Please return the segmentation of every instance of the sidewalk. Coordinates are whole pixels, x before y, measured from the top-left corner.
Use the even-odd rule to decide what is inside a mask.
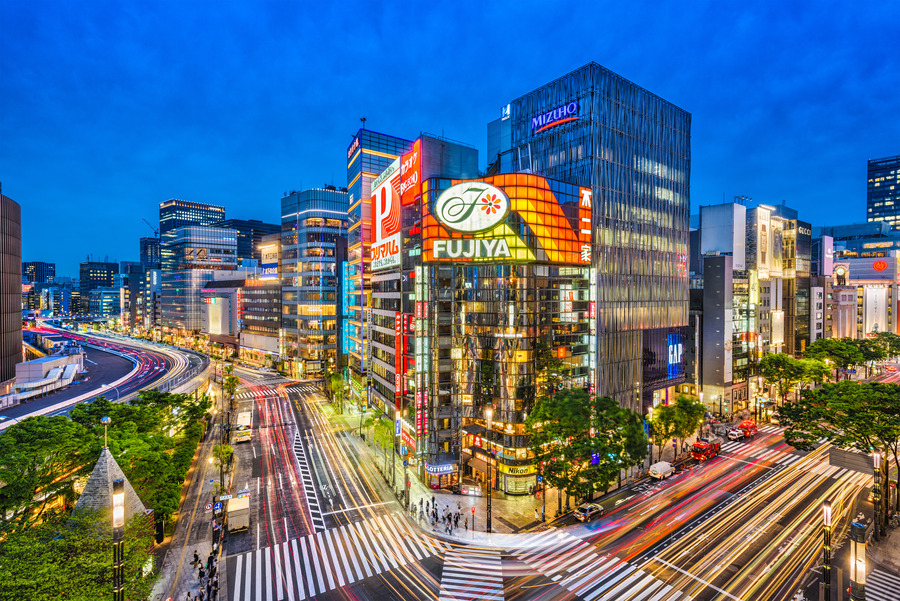
[[[205,512],[205,504],[212,501],[215,483],[218,479],[218,469],[210,463],[213,447],[219,441],[215,427],[209,431],[199,446],[192,466],[188,472],[182,494],[175,531],[162,545],[167,547],[160,566],[160,578],[150,594],[151,601],[183,601],[189,592],[194,599],[199,591],[198,570],[192,564],[195,549],[204,564],[212,549],[212,513]],[[227,595],[227,578],[224,561],[218,561],[219,599],[225,599]]]
[[[875,542],[870,537],[867,547],[867,555],[871,562],[877,564],[895,575],[900,576],[900,528],[888,528],[886,536],[882,537],[880,541]]]
[[[545,529],[555,520],[560,494],[562,498],[563,517],[566,513],[566,492],[547,487],[545,500],[539,494],[509,495],[495,490],[491,498],[492,508],[492,533],[502,533],[506,534]],[[418,505],[420,500],[437,502],[439,516],[444,507],[460,514],[459,528],[454,530],[455,536],[463,536],[465,540],[471,541],[474,515],[474,529],[483,536],[486,525],[486,496],[457,495],[447,490],[432,490],[421,481],[415,471],[409,469],[411,508]],[[327,418],[335,427],[345,427],[353,432],[353,437],[369,451],[369,460],[391,487],[391,467],[389,463],[385,474],[385,462],[382,449],[376,447],[367,434],[365,443],[357,435],[360,413],[353,407],[345,406],[343,415],[333,414]],[[403,467],[401,458],[394,453],[395,483],[392,489],[396,498],[403,485]],[[663,460],[675,461],[671,444],[663,448]],[[419,523],[424,530],[431,530],[430,518]],[[578,505],[576,497],[569,497],[570,511]],[[616,481],[605,494],[612,494],[620,488]],[[447,536],[439,522],[436,533],[442,536]],[[638,480],[623,478],[622,487]],[[535,509],[539,518],[544,510],[544,523],[536,519]],[[469,518],[469,533],[464,528],[466,518]],[[653,460],[657,461],[658,450],[654,447]],[[690,445],[695,437],[691,437],[684,443]],[[643,472],[650,465],[647,459]]]

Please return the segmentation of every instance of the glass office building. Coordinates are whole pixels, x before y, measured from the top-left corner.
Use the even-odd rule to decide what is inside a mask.
[[[159,232],[160,236],[180,227],[195,226],[210,226],[225,219],[225,207],[176,199],[171,199],[159,204]]]
[[[348,195],[346,190],[329,187],[292,193],[281,200],[282,230],[281,239],[282,313],[282,354],[291,374],[298,378],[323,377],[327,371],[334,369],[337,362],[338,338],[338,256],[346,234]]]
[[[161,289],[161,308],[160,325],[165,329],[186,334],[199,333],[201,325],[201,291],[206,282],[215,279],[215,271],[234,271],[237,267],[237,231],[228,229],[207,227],[181,227],[167,232],[162,236],[161,251],[162,266]]]
[[[869,160],[867,166],[867,221],[884,221],[889,223],[894,231],[900,230],[900,182],[898,178],[900,174],[900,156],[882,158]]]
[[[690,113],[593,62],[510,102],[501,109],[501,117],[488,125],[489,173],[529,172],[591,188],[595,200],[591,220],[593,239],[591,254],[595,271],[597,335],[595,339],[597,363],[590,377],[597,393],[616,397],[622,405],[645,413],[648,406],[665,401],[671,387],[683,381],[683,330],[688,320],[688,291],[687,266],[690,178]]]
[[[372,183],[389,165],[410,148],[412,141],[360,128],[347,150],[347,187],[349,204],[347,230],[347,291],[350,315],[347,332],[350,391],[350,401],[356,403],[368,398],[368,349],[365,331],[368,325],[367,312],[371,311],[370,299],[371,283],[369,271],[372,235],[371,226],[371,203]]]

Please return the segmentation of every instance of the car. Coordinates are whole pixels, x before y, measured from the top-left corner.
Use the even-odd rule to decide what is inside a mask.
[[[594,503],[585,503],[576,508],[575,512],[575,516],[579,521],[586,522],[603,515],[605,510],[602,506]]]
[[[660,480],[664,480],[676,472],[670,463],[663,461],[655,463],[651,466],[648,472],[651,477]]]
[[[727,436],[730,440],[735,441],[744,439],[744,432],[739,428],[733,428],[728,431]]]

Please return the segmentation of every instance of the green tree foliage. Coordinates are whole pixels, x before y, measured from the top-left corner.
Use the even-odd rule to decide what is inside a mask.
[[[696,432],[703,422],[706,411],[704,406],[698,399],[694,399],[685,395],[680,395],[676,398],[675,409],[675,423],[674,436],[682,441]]]
[[[786,405],[778,410],[779,421],[786,426],[785,437],[788,443],[799,449],[806,450],[812,449],[819,439],[824,438],[839,448],[859,450],[867,454],[879,449],[886,458],[891,456],[900,474],[900,385],[883,383],[843,381],[832,384],[826,384],[820,389],[805,391],[800,401]]]
[[[775,386],[779,397],[785,402],[789,392],[803,377],[804,372],[802,362],[784,353],[765,355],[760,361],[758,368],[767,385]]]
[[[840,338],[822,338],[814,341],[807,349],[805,354],[809,358],[824,360],[828,360],[837,368],[845,370],[860,364],[866,359],[859,347],[852,339]]]
[[[659,455],[658,460],[661,460],[663,450],[669,439],[676,436],[678,417],[674,405],[659,405],[653,409],[653,415],[651,425],[651,436],[653,444],[659,448]]]
[[[564,362],[557,355],[547,342],[541,340],[535,346],[535,366],[537,378],[537,384],[538,388],[537,393],[537,397],[545,397],[549,396],[559,389],[563,376]]]
[[[605,492],[618,477],[621,469],[637,464],[646,457],[647,443],[643,430],[641,417],[633,411],[619,407],[618,403],[609,397],[594,397],[584,390],[566,389],[538,400],[526,423],[526,430],[531,438],[531,449],[535,456],[539,473],[552,486],[578,497],[586,497],[598,491]]]
[[[96,452],[101,445],[82,427],[63,416],[39,416],[29,418],[8,428],[0,438],[0,481],[4,484],[0,489],[0,531],[7,533],[27,529],[44,518],[50,502],[60,497],[70,502],[75,497],[72,488],[73,480],[87,474],[93,466],[91,459],[96,459]]]
[[[333,401],[338,407],[339,414],[343,414],[344,388],[344,382],[342,374],[338,372],[331,372],[328,378],[328,383],[332,396]]]
[[[10,533],[0,540],[0,601],[55,601],[61,599],[76,601],[93,601],[112,598],[113,577],[111,544],[112,540],[111,521],[107,513],[85,511],[73,516],[62,515],[35,524],[28,529]],[[157,575],[144,576],[143,568],[153,558],[153,520],[141,515],[130,520],[125,527],[125,599],[145,599],[149,597]]]
[[[376,419],[373,424],[374,432],[373,436],[376,444],[384,450],[385,471],[387,470],[388,450],[393,447],[394,425],[389,419]]]
[[[880,347],[883,358],[888,358],[900,356],[900,336],[890,332],[877,332],[872,340]]]
[[[831,369],[823,361],[816,359],[800,359],[799,361],[802,369],[801,373],[800,382],[810,388],[814,385],[823,383],[829,380],[831,373]]]

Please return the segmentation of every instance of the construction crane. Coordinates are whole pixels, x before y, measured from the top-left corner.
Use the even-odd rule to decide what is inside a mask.
[[[158,238],[159,236],[159,232],[158,228],[154,227],[151,223],[144,218],[141,219],[152,229],[154,233],[154,237]]]

